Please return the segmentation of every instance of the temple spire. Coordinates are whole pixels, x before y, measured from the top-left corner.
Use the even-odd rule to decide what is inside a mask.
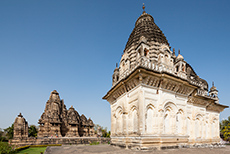
[[[147,13],[145,11],[145,6],[143,2],[142,10],[143,8],[143,13]]]

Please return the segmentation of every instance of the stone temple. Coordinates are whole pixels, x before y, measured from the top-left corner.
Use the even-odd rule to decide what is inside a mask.
[[[78,112],[72,106],[67,110],[63,100],[60,99],[59,94],[56,90],[51,92],[49,99],[46,103],[45,109],[41,116],[39,120],[39,128],[37,138],[33,137],[29,137],[28,130],[28,123],[21,113],[16,118],[14,124],[14,136],[10,143],[19,146],[30,145],[53,144],[89,144],[93,142],[107,143],[111,139],[107,138],[98,138],[94,130],[94,122],[89,118],[88,120],[82,113],[81,117]]]
[[[27,138],[28,136],[28,123],[22,115],[21,112],[16,118],[14,122],[14,138],[21,138],[19,137],[23,138]]]
[[[144,149],[186,146],[197,144],[210,144],[220,142],[219,129],[219,113],[229,106],[219,104],[218,92],[217,88],[213,84],[210,90],[206,81],[198,76],[190,64],[187,63],[179,51],[177,57],[174,49],[171,51],[168,41],[160,28],[156,25],[152,16],[143,11],[141,15],[137,20],[134,28],[129,38],[120,61],[119,67],[115,68],[112,78],[112,87],[103,98],[107,100],[111,106],[111,144],[128,148],[133,148]]]
[[[41,116],[41,117],[38,122],[40,126],[39,127],[38,137],[44,137],[57,136],[62,137],[66,136],[67,137],[90,136],[94,136],[94,124],[92,120],[89,118],[88,120],[82,113],[81,117],[78,113],[72,106],[67,110],[63,100],[60,100],[59,93],[55,90],[51,92],[49,99],[46,103],[45,110]]]

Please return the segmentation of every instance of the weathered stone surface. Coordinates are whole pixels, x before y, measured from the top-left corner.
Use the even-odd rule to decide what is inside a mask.
[[[85,146],[81,145],[77,146],[71,145],[64,145],[66,146],[55,147],[51,147],[51,146],[46,149],[45,154],[61,154],[65,153],[66,154],[71,154],[76,153],[83,154],[144,154],[170,154],[229,154],[230,152],[230,146],[228,146],[225,148],[213,148],[209,147],[205,148],[187,148],[171,149],[157,150],[157,151],[153,149],[149,151],[147,151],[133,150],[120,148],[108,145],[87,145]]]
[[[11,144],[19,146],[32,145],[47,145],[56,144],[69,145],[73,145],[86,144],[95,143],[97,142],[101,144],[108,144],[110,142],[110,138],[92,137],[59,137],[51,138],[53,137],[45,138],[38,138],[31,137],[27,138],[14,139],[10,141]]]
[[[103,98],[107,100],[111,106],[111,144],[122,147],[131,148],[147,149],[165,147],[176,147],[181,145],[206,144],[218,143],[220,141],[219,130],[219,113],[229,106],[219,104],[218,91],[214,86],[209,91],[207,81],[199,77],[188,63],[184,59],[179,50],[178,55],[175,55],[175,49],[172,51],[165,36],[159,28],[154,22],[153,17],[144,12],[137,20],[133,31],[130,36],[120,61],[120,65],[115,67],[112,83],[112,87]]]
[[[19,117],[16,117],[14,124],[14,138],[27,138],[28,136],[28,124],[24,117],[23,117],[21,113],[17,116]]]
[[[67,110],[63,100],[60,99],[59,94],[56,90],[55,90],[51,92],[50,97],[46,104],[45,110],[38,122],[40,125],[39,131],[38,133],[38,137],[52,137],[50,136],[56,137],[54,136],[62,137],[66,136],[68,137],[89,136],[94,136],[94,132],[93,129],[94,125],[92,120],[90,118],[88,119],[83,115],[80,116],[76,110],[72,106]]]
[[[63,100],[60,99],[59,94],[56,90],[51,92],[49,99],[46,104],[45,109],[39,120],[39,125],[38,138],[28,137],[28,124],[27,122],[20,113],[15,120],[14,125],[14,138],[10,141],[12,145],[13,144],[20,146],[26,145],[47,144],[88,144],[94,141],[98,141],[101,142],[105,140],[103,139],[94,138],[98,135],[94,131],[94,124],[90,117],[88,120],[82,113],[81,117],[76,110],[72,106],[67,110]]]

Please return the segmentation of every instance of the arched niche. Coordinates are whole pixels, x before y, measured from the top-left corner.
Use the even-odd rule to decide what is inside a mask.
[[[197,114],[195,118],[195,129],[194,127],[195,135],[196,140],[197,139],[201,139],[202,137],[203,123],[203,116],[201,114]]]
[[[117,134],[121,134],[123,131],[123,120],[122,116],[123,114],[123,110],[121,106],[119,106],[118,108],[117,106],[116,113],[116,125],[115,129],[116,127],[116,132]]]
[[[217,118],[213,117],[211,121],[211,135],[212,139],[216,138],[219,134],[218,131],[218,127],[219,127]]]
[[[176,114],[177,108],[175,104],[171,102],[169,102],[165,104],[164,107],[164,134],[174,134],[175,132],[176,118]]]
[[[154,126],[155,128],[156,122],[155,108],[152,104],[148,104],[150,105],[147,105],[146,110],[146,132],[147,134],[151,134],[155,133]]]
[[[129,133],[132,134],[136,134],[138,131],[138,122],[139,124],[138,119],[138,115],[137,108],[134,104],[130,109],[129,114],[128,118],[129,116]]]
[[[176,126],[177,130],[176,128],[177,132],[178,135],[182,135],[184,132],[183,133],[184,125],[184,111],[181,109],[179,109],[176,115]]]

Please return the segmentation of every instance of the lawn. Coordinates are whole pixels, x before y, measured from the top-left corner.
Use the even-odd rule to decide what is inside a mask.
[[[47,147],[33,147],[17,152],[17,154],[40,154],[42,151],[43,153],[44,154],[45,151]]]

